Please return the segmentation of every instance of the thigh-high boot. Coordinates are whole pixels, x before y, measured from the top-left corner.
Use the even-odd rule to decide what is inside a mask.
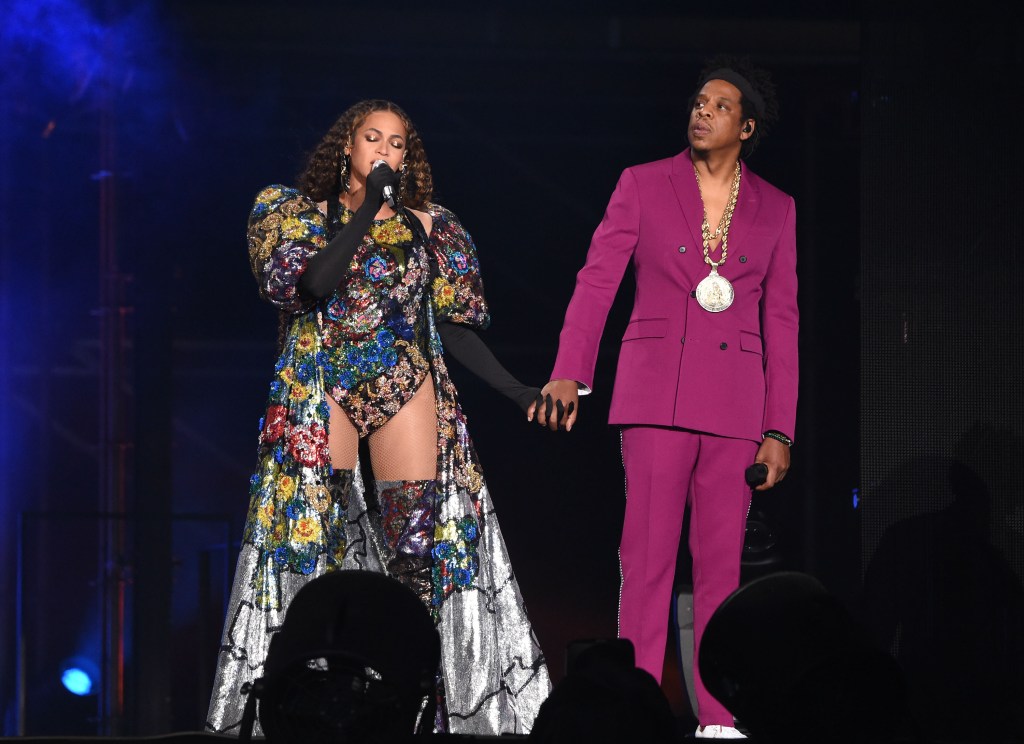
[[[387,553],[386,560],[389,574],[411,589],[433,614],[433,564],[435,492],[436,480],[409,480],[405,481],[376,481],[376,491],[381,517],[381,528]],[[437,674],[437,713],[435,717],[435,731],[445,734],[447,719],[442,675]]]

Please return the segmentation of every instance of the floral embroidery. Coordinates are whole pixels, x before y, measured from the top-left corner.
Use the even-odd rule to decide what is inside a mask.
[[[372,256],[364,263],[364,271],[367,277],[374,282],[379,282],[389,274],[387,261],[380,256]]]
[[[331,320],[338,321],[343,320],[347,313],[347,307],[340,297],[333,295],[327,303],[326,310],[327,315]]]
[[[288,440],[290,453],[295,460],[306,466],[326,466],[329,461],[329,455],[327,449],[327,430],[319,424],[312,424],[308,426],[295,427],[290,433]]]
[[[279,405],[273,405],[268,408],[265,427],[264,429],[266,442],[274,442],[281,438],[285,430],[287,413],[287,409],[283,406]]]
[[[454,591],[464,589],[471,586],[479,568],[478,546],[479,538],[477,523],[472,517],[467,516],[457,520],[449,520],[435,527],[435,535],[433,576],[434,592],[433,605],[438,606]]]
[[[285,312],[297,312],[309,307],[313,301],[298,294],[296,286],[309,257],[326,244],[326,221],[313,202],[296,190],[278,185],[274,185],[261,190],[249,215],[247,238],[251,271],[258,280],[260,295]]]
[[[376,242],[387,245],[397,245],[411,242],[413,237],[411,231],[404,221],[393,218],[371,228],[370,233]]]
[[[434,302],[437,308],[441,309],[449,307],[453,302],[455,298],[455,288],[443,277],[436,277],[433,282],[432,287],[434,294]]]
[[[268,504],[258,508],[258,518],[261,525],[266,528],[272,528],[274,522],[275,504]]]
[[[321,536],[319,521],[308,517],[302,517],[297,519],[296,528],[292,531],[299,543],[309,543],[319,540]]]
[[[307,484],[304,488],[304,494],[306,499],[313,507],[317,513],[322,514],[327,511],[331,503],[331,498],[330,493],[326,487],[319,484],[313,483]]]
[[[281,233],[284,238],[289,239],[298,239],[304,236],[307,230],[305,225],[298,217],[288,217],[281,223]]]
[[[450,264],[457,274],[462,275],[466,274],[470,268],[467,257],[460,251],[455,251],[450,255],[449,260]]]
[[[412,242],[413,237],[412,232],[398,213],[391,217],[380,221],[374,221],[369,230],[370,235],[376,243],[384,245],[398,245]],[[340,205],[340,221],[343,225],[349,223],[354,213],[343,205]]]
[[[296,491],[296,483],[294,478],[289,475],[281,475],[277,481],[277,487],[280,497],[284,500],[290,500]]]

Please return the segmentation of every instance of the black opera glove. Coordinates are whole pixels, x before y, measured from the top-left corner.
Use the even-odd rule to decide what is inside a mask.
[[[513,401],[525,412],[540,393],[540,388],[524,385],[505,369],[477,333],[468,327],[450,322],[439,322],[438,329],[444,348],[461,364],[491,387]]]
[[[325,247],[310,258],[298,283],[298,288],[304,294],[319,300],[325,297],[335,289],[344,277],[350,262],[361,244],[384,200],[383,191],[384,186],[397,183],[396,173],[385,163],[372,170],[366,180],[366,189],[364,201],[352,218]]]

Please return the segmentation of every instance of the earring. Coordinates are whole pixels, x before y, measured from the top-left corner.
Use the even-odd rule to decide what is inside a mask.
[[[407,179],[406,180],[407,170],[407,166],[404,160],[399,168],[399,176],[398,193],[399,201],[403,201],[405,194]]]
[[[350,184],[348,174],[350,167],[350,159],[348,155],[343,153],[339,165],[339,178],[341,185],[343,191],[348,192]]]

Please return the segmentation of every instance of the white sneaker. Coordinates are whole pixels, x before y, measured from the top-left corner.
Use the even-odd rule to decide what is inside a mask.
[[[695,733],[695,738],[741,739],[748,738],[735,727],[720,725],[709,725],[705,727],[698,726]]]

